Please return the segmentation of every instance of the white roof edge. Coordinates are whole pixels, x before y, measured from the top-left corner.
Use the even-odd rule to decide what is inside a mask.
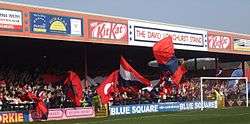
[[[188,26],[173,24],[166,23],[162,22],[152,21],[139,19],[135,19],[123,17],[107,15],[94,13],[88,12],[83,12],[74,10],[70,10],[57,8],[48,7],[35,5],[19,3],[10,2],[4,1],[0,1],[0,3],[5,4],[20,5],[20,6],[33,7],[46,9],[50,9],[60,11],[76,13],[83,14],[87,14],[91,15],[100,16],[116,18],[125,19],[135,21],[145,22],[150,23],[166,25],[171,26],[176,26],[184,28],[188,28],[200,30],[210,31],[226,33],[230,33],[235,35],[250,36],[250,34],[240,33],[233,32],[227,31],[218,30],[212,29],[200,28],[196,27]]]

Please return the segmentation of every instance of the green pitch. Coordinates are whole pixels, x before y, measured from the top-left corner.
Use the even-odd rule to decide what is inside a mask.
[[[45,124],[250,124],[250,107],[248,108],[243,107],[241,108],[219,109],[199,111],[188,111],[184,112],[166,113],[150,113],[138,115],[117,116],[105,118],[85,119],[72,120],[56,121],[44,122],[40,122],[38,123]]]

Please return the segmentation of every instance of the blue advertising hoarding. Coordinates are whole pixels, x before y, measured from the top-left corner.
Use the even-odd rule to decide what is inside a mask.
[[[201,102],[199,101],[194,101],[192,102],[171,102],[152,104],[146,104],[130,105],[114,106],[110,106],[109,108],[110,114],[111,116],[116,115],[136,114],[137,114],[153,112],[173,112],[187,110],[201,109]],[[203,107],[206,108],[217,108],[217,101],[204,101],[203,103]]]
[[[31,13],[30,16],[30,28],[31,32],[36,33],[41,33],[54,34],[58,34],[72,36],[82,36],[83,34],[83,24],[82,19],[70,17],[65,16],[61,16],[51,15],[39,13]]]
[[[118,115],[133,114],[147,113],[150,112],[159,112],[158,108],[158,104],[142,104],[138,105],[132,105],[116,106],[111,106],[109,110],[110,110],[110,115]]]
[[[201,109],[202,105],[200,101],[195,101],[193,102],[184,102],[180,103],[179,107],[180,105],[180,109],[181,111],[184,110],[188,110]],[[203,108],[217,108],[217,101],[204,101],[203,104]]]
[[[181,110],[179,109],[180,107],[179,106],[179,102],[167,102],[165,103],[159,103],[159,109],[158,107],[160,113],[161,112],[173,112]]]
[[[118,115],[133,114],[137,114],[153,112],[166,112],[179,111],[179,103],[177,102],[171,102],[169,103],[152,104],[147,104],[131,105],[115,106],[111,106],[109,110],[110,110],[110,115]]]

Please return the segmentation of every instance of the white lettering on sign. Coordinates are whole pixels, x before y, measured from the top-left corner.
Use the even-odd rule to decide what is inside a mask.
[[[185,32],[173,31],[169,30],[151,29],[144,28],[140,27],[135,27],[135,40],[148,41],[158,41],[164,38],[169,35],[172,36],[173,40],[173,43],[178,44],[190,45],[199,46],[203,46],[203,35],[201,34],[197,34]]]
[[[140,113],[156,112],[158,112],[158,105],[143,105],[139,106],[132,106],[132,112],[133,114]]]
[[[130,109],[130,107],[128,106],[121,107],[117,106],[119,107],[114,107],[110,108],[110,115],[118,115],[131,114]]]
[[[61,110],[53,110],[49,111],[48,117],[51,118],[62,118],[63,116],[63,111]]]
[[[90,33],[92,38],[111,39],[118,40],[127,40],[127,26],[126,24],[122,24],[109,22],[98,22],[92,21],[94,22],[90,22]]]
[[[224,49],[230,48],[231,40],[231,38],[226,36],[219,36],[215,35],[212,35],[208,36],[208,38],[209,48],[213,48]]]

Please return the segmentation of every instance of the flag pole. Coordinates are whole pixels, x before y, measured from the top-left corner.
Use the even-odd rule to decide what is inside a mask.
[[[85,78],[85,83],[84,81],[85,85],[85,88],[88,88],[89,85],[87,80],[88,70],[87,66],[88,68],[87,63],[88,62],[87,59],[88,59],[87,54],[87,47],[85,44],[84,49],[84,72],[85,76],[84,74]]]

